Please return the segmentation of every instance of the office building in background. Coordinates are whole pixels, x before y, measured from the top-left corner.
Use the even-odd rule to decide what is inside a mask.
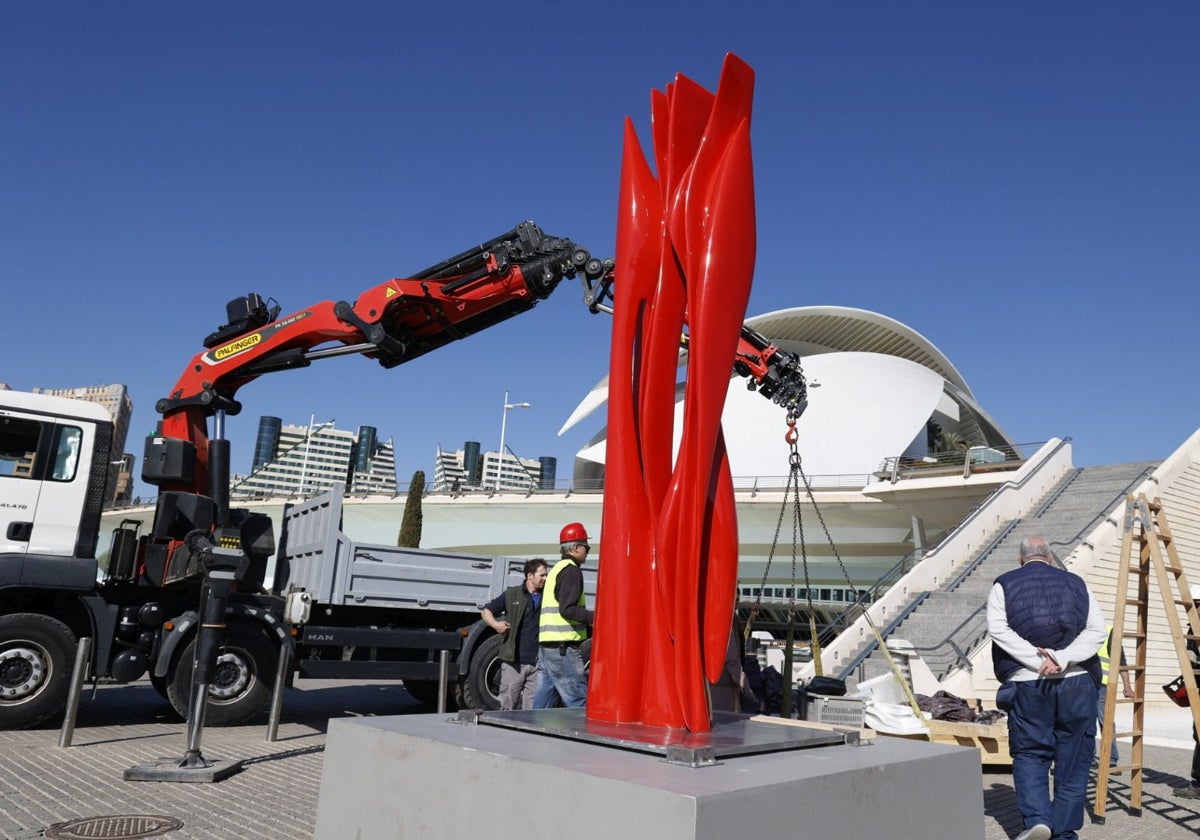
[[[114,427],[105,492],[105,507],[124,506],[132,502],[134,455],[125,453],[125,449],[133,407],[127,387],[121,384],[110,384],[72,388],[31,388],[32,393],[72,398],[99,404],[106,408],[113,419]]]
[[[233,478],[231,496],[237,499],[312,496],[342,485],[349,495],[370,496],[380,495],[393,496],[398,492],[392,440],[379,441],[377,427],[362,425],[355,432],[337,429],[333,421],[300,426],[284,424],[279,417],[263,416],[260,420],[250,475]]]
[[[534,459],[520,458],[509,449],[502,460],[498,452],[482,452],[478,441],[466,441],[462,449],[451,452],[437,448],[434,476],[431,492],[458,492],[479,490],[497,492],[524,492],[553,489],[556,479],[556,459],[549,456]]]

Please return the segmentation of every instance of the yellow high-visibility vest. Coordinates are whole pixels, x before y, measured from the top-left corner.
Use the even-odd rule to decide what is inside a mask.
[[[1102,672],[1102,685],[1107,685],[1109,681],[1110,657],[1109,648],[1113,633],[1113,627],[1110,623],[1107,627],[1108,632],[1102,645],[1097,654],[1100,661]]]
[[[570,620],[562,614],[555,595],[555,588],[559,574],[568,564],[575,565],[573,560],[565,558],[555,564],[547,580],[543,593],[539,625],[539,643],[574,642],[581,642],[587,639],[587,629],[584,623]],[[577,604],[586,607],[586,596],[582,589]]]

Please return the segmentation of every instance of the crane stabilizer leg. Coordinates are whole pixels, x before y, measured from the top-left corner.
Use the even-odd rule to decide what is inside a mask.
[[[235,584],[243,575],[248,564],[246,556],[239,550],[216,547],[210,545],[203,553],[206,575],[201,597],[201,621],[198,632],[187,723],[187,746],[182,758],[162,758],[129,768],[123,773],[126,781],[193,782],[216,782],[242,770],[242,760],[216,760],[204,758],[201,749],[201,740],[206,714],[209,689],[215,669],[218,652],[224,641],[226,606]]]

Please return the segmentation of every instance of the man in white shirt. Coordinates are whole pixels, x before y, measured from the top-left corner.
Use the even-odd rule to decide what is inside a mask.
[[[987,600],[987,622],[996,676],[1002,683],[997,702],[1008,706],[1009,748],[1013,759],[1014,786],[1025,829],[1015,840],[1076,840],[1083,823],[1089,771],[1095,749],[1097,690],[1103,674],[1097,652],[1105,640],[1106,624],[1098,604],[1083,579],[1059,567],[1044,537],[1036,536],[1023,539],[1019,551],[1020,567],[998,577]],[[1050,772],[1053,765],[1055,797],[1050,796]]]

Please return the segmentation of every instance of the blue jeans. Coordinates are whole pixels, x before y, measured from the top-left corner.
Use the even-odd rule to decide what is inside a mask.
[[[555,694],[559,697],[564,705],[570,707],[581,707],[585,705],[587,686],[583,660],[578,646],[565,647],[562,654],[558,646],[542,646],[539,653],[539,684],[533,707],[537,709],[553,707]]]
[[[1017,801],[1026,829],[1040,823],[1051,827],[1053,840],[1077,840],[1077,831],[1083,824],[1090,764],[1095,752],[1097,705],[1097,687],[1087,674],[1077,676],[1016,683],[1016,692],[1008,719],[1010,753],[1013,758],[1013,778]],[[1054,798],[1050,797],[1050,773],[1053,764]]]

